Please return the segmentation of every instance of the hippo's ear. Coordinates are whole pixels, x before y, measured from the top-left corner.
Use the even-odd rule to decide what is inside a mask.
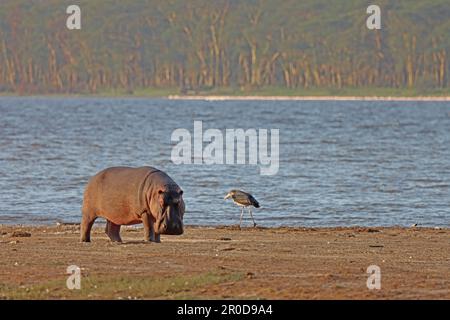
[[[184,195],[183,194],[183,190],[180,190],[179,193],[180,196]]]

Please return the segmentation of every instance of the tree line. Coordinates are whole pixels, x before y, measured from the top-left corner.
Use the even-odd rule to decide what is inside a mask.
[[[111,90],[122,90],[130,93],[139,88],[178,88],[183,92],[230,88],[246,91],[264,87],[277,87],[302,90],[313,88],[352,88],[375,87],[433,89],[448,88],[450,33],[450,8],[446,0],[425,2],[418,0],[378,1],[382,11],[382,29],[368,30],[365,22],[367,1],[355,0],[330,1],[320,0],[213,0],[132,0],[78,1],[82,14],[82,30],[68,30],[65,26],[67,15],[64,10],[70,1],[49,0],[45,1],[4,0],[0,6],[0,91],[23,94],[70,93],[96,93]]]

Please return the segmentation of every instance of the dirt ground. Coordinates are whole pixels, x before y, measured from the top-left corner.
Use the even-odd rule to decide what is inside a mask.
[[[248,299],[450,299],[450,229],[408,228],[273,228],[201,227],[187,227],[183,236],[163,236],[160,244],[142,242],[143,232],[141,228],[129,227],[122,229],[123,244],[111,243],[100,226],[93,230],[91,243],[79,243],[79,227],[75,225],[43,226],[0,226],[0,298],[7,299]],[[67,269],[70,265],[77,265],[81,271],[81,289],[68,290],[66,283],[68,278]],[[381,273],[381,289],[367,289],[368,274],[366,269],[371,265],[379,265]]]

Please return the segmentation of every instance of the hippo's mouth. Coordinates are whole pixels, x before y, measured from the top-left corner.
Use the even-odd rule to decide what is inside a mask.
[[[180,221],[174,222],[176,223],[167,224],[166,221],[162,221],[156,229],[159,234],[172,235],[179,235],[183,234],[183,223]]]
[[[183,223],[181,219],[169,219],[166,211],[161,216],[161,218],[157,220],[155,226],[155,230],[158,234],[173,235],[179,235],[183,234]]]

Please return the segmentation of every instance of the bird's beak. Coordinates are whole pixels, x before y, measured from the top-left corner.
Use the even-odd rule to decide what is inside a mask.
[[[231,197],[231,195],[229,192],[224,198],[225,200]]]

